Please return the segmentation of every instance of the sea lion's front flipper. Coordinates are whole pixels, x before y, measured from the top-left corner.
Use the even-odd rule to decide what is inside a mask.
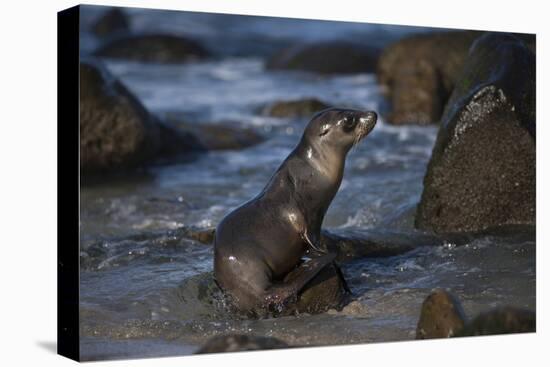
[[[326,254],[327,254],[327,251],[326,251],[316,244],[320,243],[317,237],[318,236],[308,235],[308,234],[307,230],[302,233],[302,239],[307,243],[310,248],[319,253]]]
[[[310,281],[326,266],[333,262],[336,256],[334,253],[330,253],[312,259],[303,263],[297,268],[287,275],[282,283],[276,284],[269,288],[266,292],[265,300],[267,308],[273,308],[274,305],[277,310],[281,306],[297,299],[298,294],[304,287]]]

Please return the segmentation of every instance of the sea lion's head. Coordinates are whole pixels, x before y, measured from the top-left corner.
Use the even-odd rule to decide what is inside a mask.
[[[308,145],[323,151],[329,151],[338,152],[346,154],[351,148],[372,131],[377,121],[377,114],[372,111],[364,111],[349,109],[344,109],[332,108],[321,111],[314,116],[305,129],[303,139],[307,141]]]

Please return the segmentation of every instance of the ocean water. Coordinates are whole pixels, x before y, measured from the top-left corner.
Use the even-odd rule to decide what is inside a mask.
[[[213,247],[173,235],[172,230],[186,226],[213,227],[230,211],[256,195],[299,140],[308,118],[285,119],[262,116],[259,110],[274,101],[316,97],[332,105],[384,112],[386,106],[373,74],[320,76],[303,72],[266,71],[265,56],[282,45],[298,41],[363,38],[378,46],[420,29],[390,26],[229,16],[129,9],[133,30],[190,34],[217,52],[217,57],[210,61],[180,65],[161,65],[105,60],[107,68],[127,85],[150,111],[162,117],[179,115],[191,124],[225,123],[252,128],[267,138],[263,143],[246,149],[208,152],[189,163],[156,165],[130,178],[81,187],[81,237],[80,310],[82,359],[91,360],[190,354],[213,335],[228,333],[275,336],[292,345],[324,345],[375,342],[413,339],[422,301],[435,288],[447,288],[459,296],[469,316],[503,304],[535,309],[535,237],[519,235],[481,236],[460,247],[451,243],[438,247],[420,248],[403,255],[381,259],[357,259],[342,268],[359,307],[320,314],[245,321],[225,312],[210,293]],[[381,117],[375,129],[348,155],[343,183],[325,218],[323,228],[353,229],[412,230],[414,211],[422,191],[422,182],[437,132],[437,127],[391,126]],[[85,30],[105,8],[86,7],[82,19],[82,55],[101,43]]]

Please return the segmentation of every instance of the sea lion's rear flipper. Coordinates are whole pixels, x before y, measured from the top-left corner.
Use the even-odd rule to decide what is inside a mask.
[[[336,256],[333,252],[322,256],[317,257],[303,263],[297,268],[287,275],[282,283],[274,285],[267,290],[265,300],[268,307],[269,308],[281,306],[289,302],[296,300],[299,292],[326,266],[333,262]]]

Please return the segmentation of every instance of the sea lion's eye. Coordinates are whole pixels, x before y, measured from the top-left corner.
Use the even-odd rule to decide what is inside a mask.
[[[331,124],[323,124],[321,127],[321,131],[319,135],[322,136],[326,135],[329,131],[331,126],[329,125]]]
[[[344,131],[348,132],[350,131],[355,127],[356,123],[355,119],[352,117],[346,117],[343,121],[343,127]]]

